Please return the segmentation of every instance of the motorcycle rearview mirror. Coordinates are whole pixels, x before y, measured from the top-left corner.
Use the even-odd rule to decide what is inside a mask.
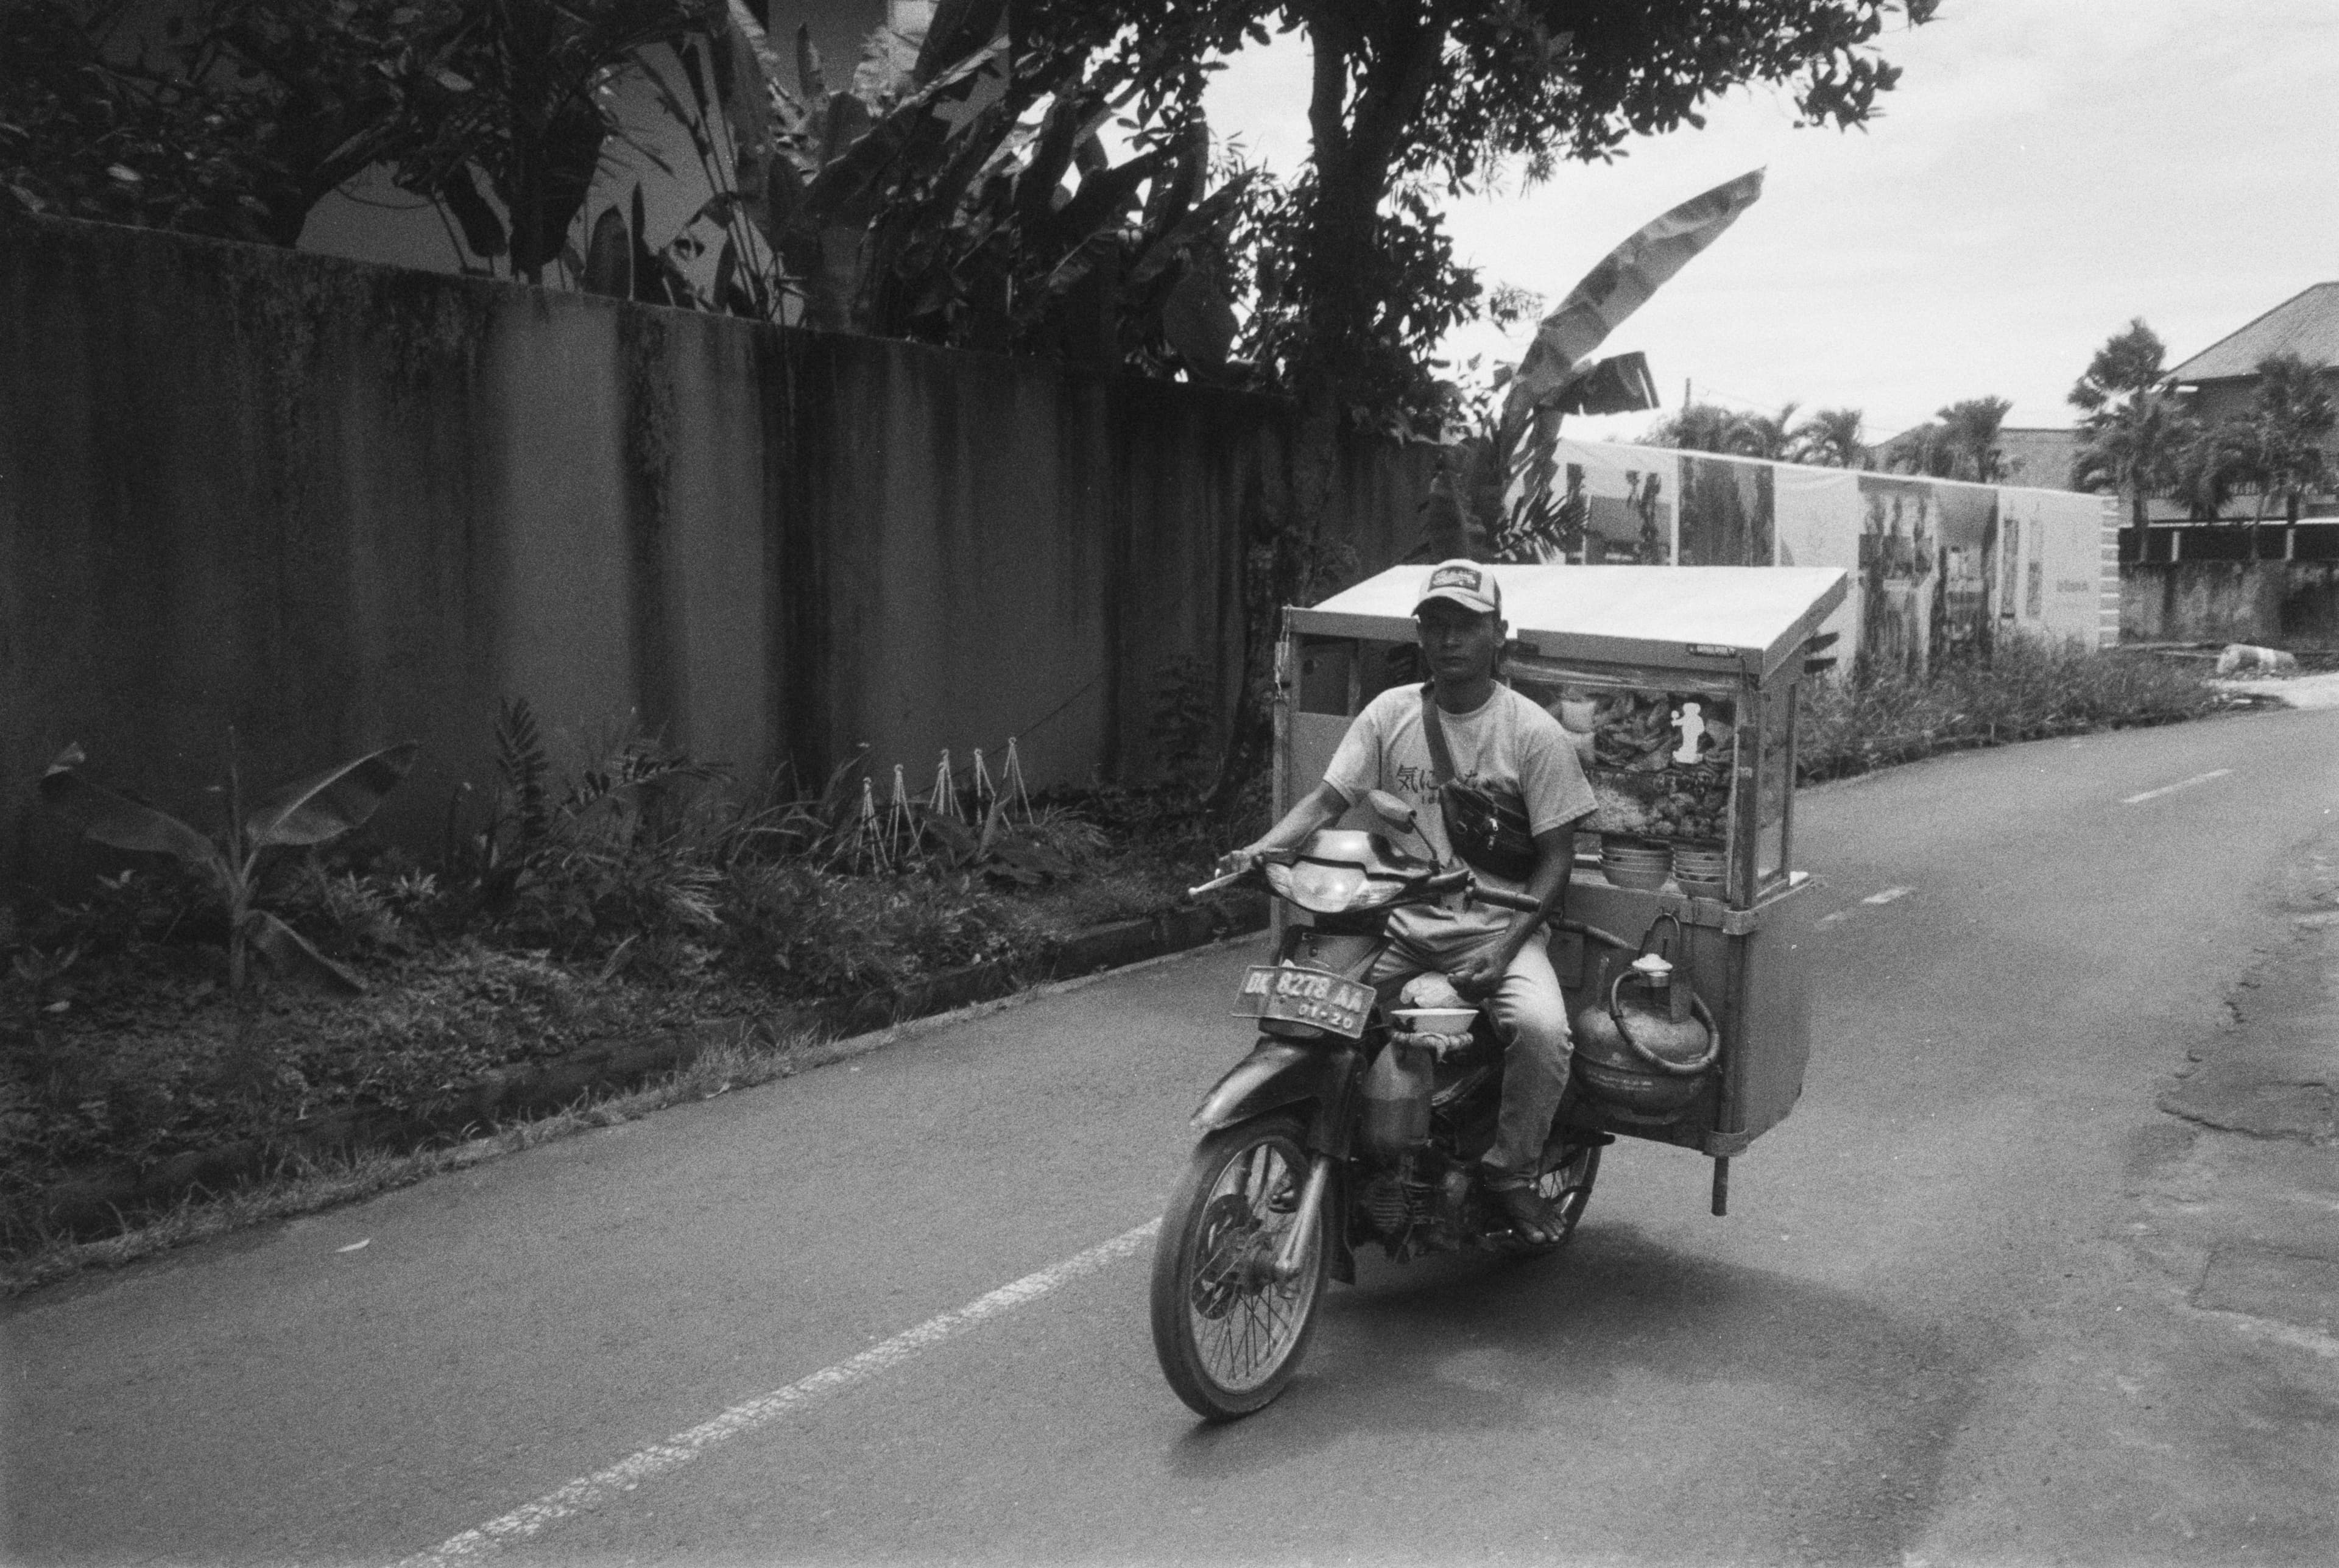
[[[1434,867],[1438,862],[1436,849],[1421,831],[1416,808],[1402,798],[1382,790],[1374,789],[1367,792],[1365,804],[1394,835],[1411,834]]]
[[[1416,814],[1414,807],[1399,797],[1380,789],[1371,789],[1367,795],[1367,803],[1370,810],[1386,824],[1396,832],[1406,833],[1416,831]]]

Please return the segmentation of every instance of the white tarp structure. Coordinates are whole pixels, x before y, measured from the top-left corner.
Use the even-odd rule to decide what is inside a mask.
[[[1841,634],[1834,652],[1846,666],[1856,653],[1870,667],[1921,671],[1961,652],[1985,652],[2001,635],[2020,634],[2107,646],[2117,637],[2117,501],[2099,496],[1810,467],[1628,445],[1561,439],[1553,450],[1556,542],[1546,557],[1590,563],[1830,567],[1853,573],[1853,590],[1821,629]]]

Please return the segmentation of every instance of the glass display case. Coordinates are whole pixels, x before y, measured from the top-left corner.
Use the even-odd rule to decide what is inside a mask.
[[[1579,827],[1565,919],[1551,947],[1572,1011],[1602,993],[1614,965],[1661,925],[1677,927],[1679,956],[1721,1024],[1719,1070],[1689,1112],[1642,1126],[1584,1107],[1574,1112],[1615,1131],[1684,1144],[1726,1159],[1786,1116],[1800,1091],[1808,1050],[1806,875],[1794,866],[1794,725],[1806,645],[1848,591],[1840,568],[1495,566],[1512,639],[1503,678],[1554,715],[1577,748],[1599,806]],[[1288,609],[1279,664],[1275,791],[1278,814],[1320,780],[1351,717],[1382,690],[1423,680],[1410,617],[1429,567],[1393,567],[1310,607]]]

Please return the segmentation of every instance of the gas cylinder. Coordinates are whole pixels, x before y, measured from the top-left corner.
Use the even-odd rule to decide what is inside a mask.
[[[1364,1109],[1362,1133],[1367,1148],[1383,1159],[1394,1159],[1406,1150],[1423,1146],[1428,1140],[1436,1054],[1427,1039],[1394,1031],[1367,1071],[1363,1088]]]
[[[1696,1015],[1689,985],[1676,978],[1673,964],[1658,954],[1643,954],[1607,986],[1594,985],[1595,1001],[1581,1009],[1576,1016],[1574,1071],[1588,1093],[1627,1119],[1647,1121],[1673,1120],[1695,1100],[1709,1078],[1714,1053],[1712,1033]],[[1635,1044],[1665,1064],[1660,1067],[1632,1048]]]

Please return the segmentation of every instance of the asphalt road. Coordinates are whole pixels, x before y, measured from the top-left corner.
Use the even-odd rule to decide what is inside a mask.
[[[1302,1378],[1278,1405],[1231,1428],[1201,1428],[1160,1383],[1146,1336],[1144,1237],[1187,1152],[1186,1112],[1245,1042],[1222,1013],[1249,947],[1189,956],[933,1031],[844,1066],[671,1110],[357,1206],[35,1296],[6,1316],[6,1552],[19,1562],[390,1563],[417,1553],[501,1562],[1541,1562],[1641,1563],[2328,1563],[2339,1558],[2339,1340],[2197,1307],[2162,1238],[2195,1129],[2155,1107],[2186,1053],[2228,1021],[2231,988],[2282,948],[2285,877],[2339,841],[2339,713],[2299,711],[1964,754],[1804,794],[1802,858],[1822,876],[1814,1053],[1802,1105],[1734,1167],[1732,1216],[1709,1217],[1703,1159],[1630,1141],[1613,1149],[1575,1245],[1540,1263],[1366,1261],[1358,1287],[1335,1290]]]

